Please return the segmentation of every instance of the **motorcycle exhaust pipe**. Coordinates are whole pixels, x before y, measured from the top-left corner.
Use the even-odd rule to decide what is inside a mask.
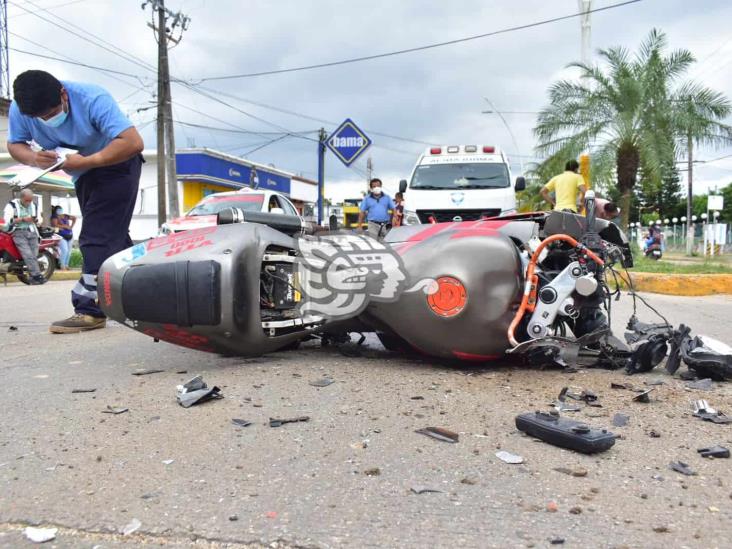
[[[228,208],[217,213],[217,225],[223,225],[241,223],[256,223],[268,226],[283,233],[290,235],[301,234],[305,232],[305,228],[303,222],[299,217],[292,215],[247,211],[237,208]]]

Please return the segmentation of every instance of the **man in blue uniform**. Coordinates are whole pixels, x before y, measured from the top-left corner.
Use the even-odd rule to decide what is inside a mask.
[[[58,162],[59,154],[53,150],[59,147],[77,150],[79,154],[68,154],[62,167],[73,178],[82,215],[82,226],[79,242],[83,258],[82,276],[72,290],[72,303],[76,314],[50,325],[52,333],[72,333],[105,327],[106,319],[98,304],[96,276],[101,265],[108,257],[132,245],[128,232],[138,190],[142,159],[143,142],[138,132],[107,91],[97,85],[58,80],[46,71],[30,70],[18,75],[13,84],[14,99],[9,112],[8,152],[16,160],[26,165],[47,168]],[[38,146],[31,147],[31,140]]]
[[[375,238],[382,238],[385,234],[389,226],[391,218],[390,210],[394,210],[396,207],[391,197],[383,193],[382,188],[382,180],[375,178],[369,182],[370,193],[364,197],[360,205],[360,209],[358,221],[359,226],[361,226],[365,217],[368,223],[367,229],[369,234]]]

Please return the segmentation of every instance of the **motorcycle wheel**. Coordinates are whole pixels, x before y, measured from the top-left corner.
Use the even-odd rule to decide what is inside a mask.
[[[45,283],[49,280],[55,271],[56,267],[55,257],[47,250],[43,250],[39,252],[37,260]],[[25,284],[30,284],[30,274],[25,270],[23,273],[17,275],[18,279]]]

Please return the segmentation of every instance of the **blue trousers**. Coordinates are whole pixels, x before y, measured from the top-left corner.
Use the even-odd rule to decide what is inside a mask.
[[[79,245],[83,259],[82,276],[72,290],[72,302],[75,312],[96,317],[105,317],[98,304],[96,276],[103,262],[109,257],[133,244],[129,234],[129,227],[133,213],[138,190],[142,161],[140,154],[126,161],[115,165],[93,169],[83,174],[75,183],[76,192],[82,215],[82,226],[79,238]]]
[[[68,267],[71,251],[72,246],[72,242],[63,238],[59,242],[59,259],[60,267],[64,268]]]

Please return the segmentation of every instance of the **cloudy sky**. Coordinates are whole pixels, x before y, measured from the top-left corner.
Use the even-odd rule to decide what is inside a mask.
[[[210,147],[315,178],[317,166],[315,131],[322,126],[329,132],[349,116],[371,136],[375,145],[349,170],[330,154],[326,162],[327,194],[335,198],[356,195],[365,181],[365,157],[371,155],[375,172],[393,190],[400,178],[407,178],[414,162],[427,143],[475,143],[501,146],[511,155],[514,173],[535,158],[532,130],[536,112],[546,104],[546,88],[557,78],[572,75],[563,67],[580,56],[580,22],[577,18],[434,49],[363,62],[305,71],[225,80],[211,79],[219,76],[256,73],[359,57],[481,34],[578,12],[577,0],[463,0],[459,2],[424,0],[372,0],[365,2],[330,0],[246,0],[166,0],[166,6],[192,18],[180,44],[171,51],[171,73],[182,82],[173,85],[177,146]],[[143,133],[148,148],[155,147],[154,108],[156,52],[149,9],[141,10],[142,0],[8,0],[11,81],[22,70],[41,67],[62,79],[96,82],[110,90]],[[622,45],[633,50],[654,25],[667,33],[672,48],[689,48],[699,61],[690,73],[708,86],[732,95],[732,3],[727,0],[647,0],[592,15],[592,48]],[[699,192],[732,182],[732,157],[698,166],[695,175]],[[69,60],[125,73],[114,74],[23,53],[16,50]],[[698,159],[712,159],[732,154],[732,147],[699,151]],[[490,109],[485,97],[503,114],[516,139],[516,146],[499,116],[482,112]],[[609,6],[620,0],[594,0],[593,7]]]

